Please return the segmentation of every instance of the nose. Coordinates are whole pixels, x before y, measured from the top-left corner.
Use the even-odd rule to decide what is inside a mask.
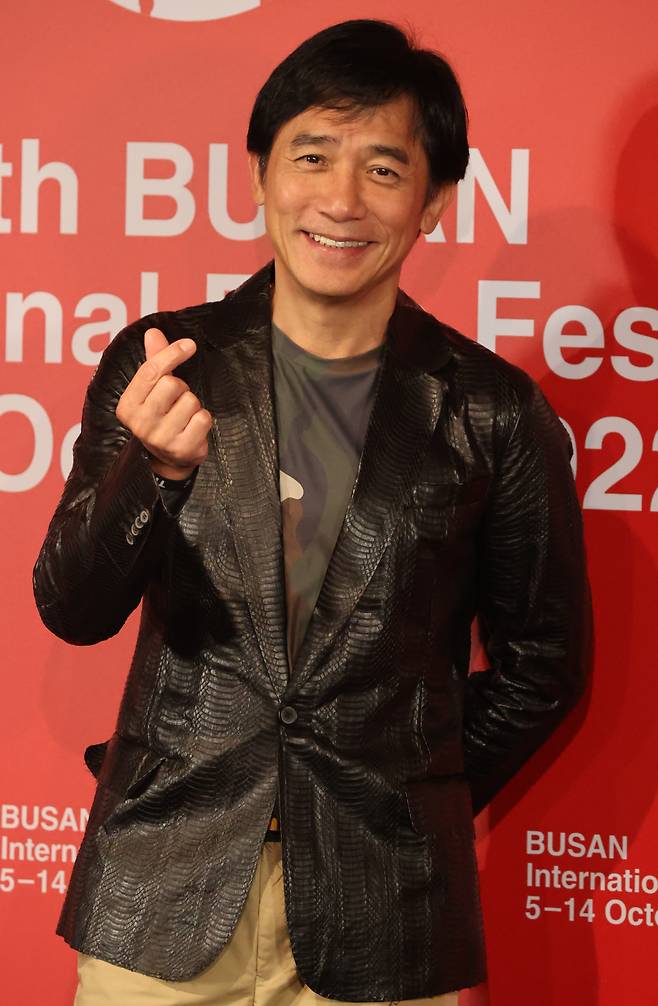
[[[357,172],[349,168],[340,169],[336,168],[327,178],[327,184],[318,208],[326,216],[337,222],[343,222],[356,219],[361,219],[365,216],[366,210],[363,199],[361,184],[361,180]]]

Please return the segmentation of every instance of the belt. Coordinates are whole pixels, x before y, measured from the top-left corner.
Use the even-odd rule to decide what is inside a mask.
[[[265,841],[281,841],[281,834],[279,820],[273,816],[270,820],[267,831],[265,835]]]

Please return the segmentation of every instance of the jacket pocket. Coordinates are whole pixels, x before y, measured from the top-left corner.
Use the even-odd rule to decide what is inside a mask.
[[[490,476],[484,475],[462,482],[455,480],[433,481],[429,479],[419,481],[412,487],[410,506],[432,506],[436,507],[457,506],[462,504],[477,503],[485,498],[489,489],[491,480]]]
[[[453,481],[434,482],[430,481],[420,481],[413,486],[406,511],[411,518],[421,538],[442,542],[458,537],[474,529],[485,506],[490,484],[490,476],[480,476],[465,482]]]
[[[132,799],[138,797],[148,786],[162,764],[167,760],[167,756],[135,741],[123,737],[115,733],[109,740],[102,743],[89,746],[84,753],[85,763],[100,784],[122,799]]]

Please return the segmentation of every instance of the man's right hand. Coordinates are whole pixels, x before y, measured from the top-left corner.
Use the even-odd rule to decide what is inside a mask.
[[[206,457],[208,450],[208,434],[212,424],[211,416],[184,381],[170,373],[194,354],[197,345],[190,339],[182,339],[170,344],[160,329],[152,328],[146,331],[144,338],[146,361],[138,370],[120,398],[116,410],[117,417],[142,443],[152,456],[151,464],[154,471],[165,478],[186,479]]]

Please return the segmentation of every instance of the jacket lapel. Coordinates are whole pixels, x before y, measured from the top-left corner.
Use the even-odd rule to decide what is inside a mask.
[[[401,292],[390,324],[369,424],[352,494],[323,583],[293,670],[294,683],[297,687],[325,662],[336,636],[353,610],[374,572],[401,516],[410,491],[418,475],[441,411],[446,383],[439,373],[451,359],[450,343],[441,325]]]
[[[246,600],[265,666],[275,693],[281,697],[288,680],[284,584],[278,454],[273,401],[271,344],[270,267],[266,267],[218,305],[216,323],[212,332],[206,334],[209,340],[203,374],[205,404],[213,416],[212,439],[217,458],[221,481],[220,496],[234,537]]]

